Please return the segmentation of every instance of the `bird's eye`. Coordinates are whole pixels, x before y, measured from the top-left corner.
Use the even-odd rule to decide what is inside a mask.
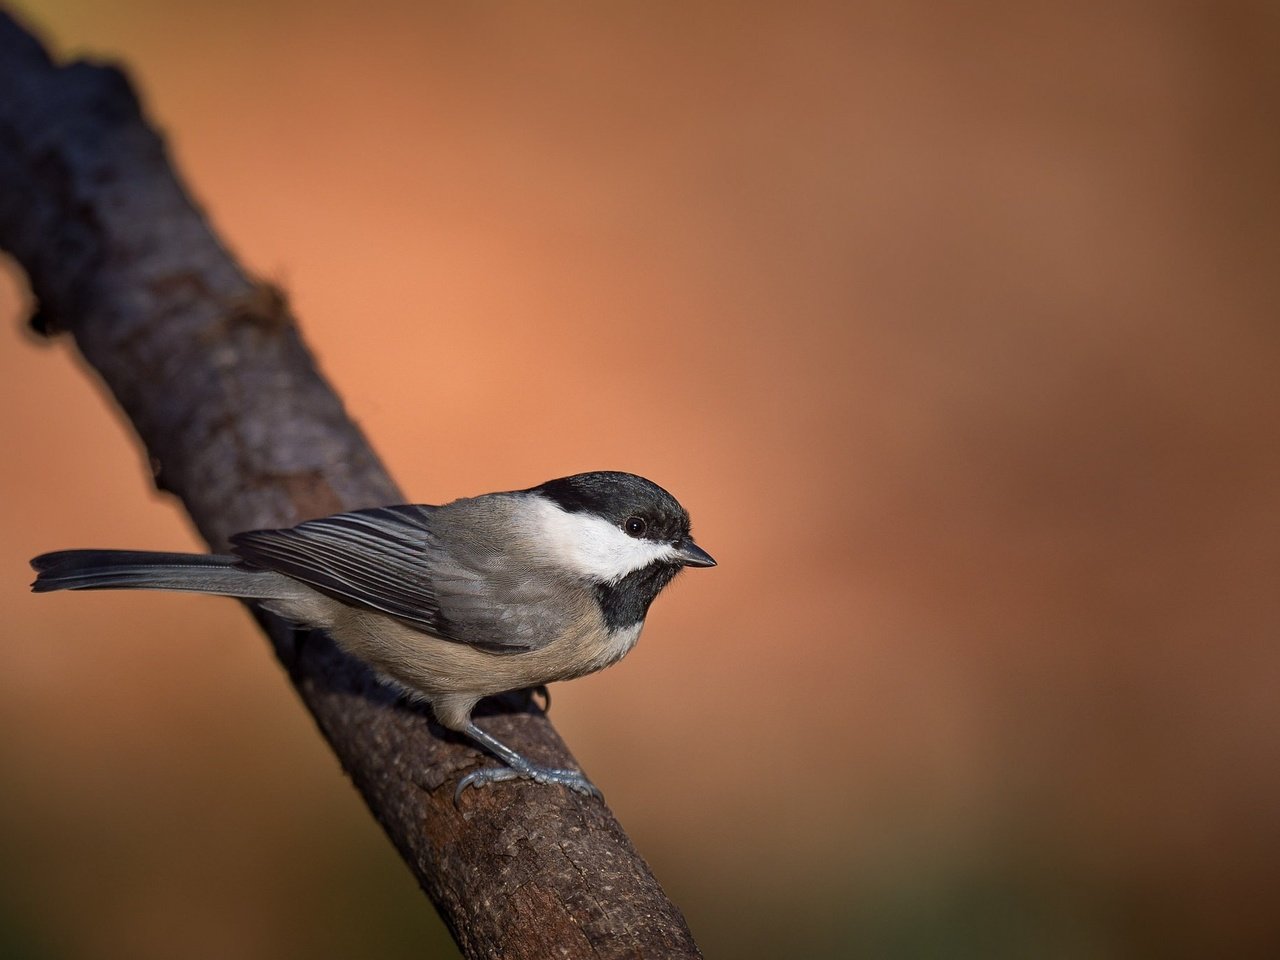
[[[625,520],[623,525],[627,534],[633,537],[639,537],[643,535],[647,526],[646,522],[643,518],[636,516],[631,516]]]

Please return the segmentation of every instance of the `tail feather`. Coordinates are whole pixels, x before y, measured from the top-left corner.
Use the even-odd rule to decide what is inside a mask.
[[[296,584],[275,572],[241,567],[242,560],[234,556],[89,549],[59,551],[38,556],[30,562],[37,575],[31,587],[34,592],[88,589],[156,589],[224,595],[258,599],[283,598],[296,593]]]

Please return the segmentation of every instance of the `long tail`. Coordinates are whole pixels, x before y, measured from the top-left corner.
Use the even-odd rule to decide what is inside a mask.
[[[46,553],[30,561],[38,576],[31,586],[34,592],[88,589],[154,589],[224,595],[257,599],[285,598],[297,593],[297,583],[275,572],[245,568],[239,558],[231,556],[136,551],[83,549]]]

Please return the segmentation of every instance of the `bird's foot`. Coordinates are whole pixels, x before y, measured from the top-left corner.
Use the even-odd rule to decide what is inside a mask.
[[[579,771],[536,766],[531,764],[519,769],[507,766],[499,767],[486,767],[472,771],[460,780],[454,795],[454,801],[457,805],[464,790],[471,785],[478,788],[494,783],[520,779],[530,779],[542,784],[565,786],[585,796],[603,799],[602,792]]]
[[[603,799],[601,792],[580,771],[545,767],[532,763],[519,753],[470,722],[462,732],[502,761],[504,766],[483,768],[473,771],[462,778],[455,791],[454,800],[456,805],[464,790],[469,786],[481,787],[492,783],[518,779],[531,779],[538,783],[564,786],[586,796]]]

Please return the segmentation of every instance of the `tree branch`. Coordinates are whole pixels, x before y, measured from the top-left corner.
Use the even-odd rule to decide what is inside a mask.
[[[0,11],[0,244],[24,266],[39,305],[32,324],[41,332],[68,331],[132,420],[156,467],[157,485],[181,498],[205,538],[217,550],[237,530],[286,525],[314,516],[404,499],[315,367],[281,294],[251,279],[224,248],[178,182],[160,137],[147,123],[125,76],[113,67],[82,63],[54,66],[38,41]],[[453,785],[465,769],[485,760],[380,687],[362,665],[340,653],[323,634],[301,632],[258,612],[281,662],[352,780],[469,957],[700,957],[685,923],[608,809],[571,791],[520,783],[464,794],[461,813],[452,802]],[[484,721],[496,736],[554,767],[576,765],[542,712],[528,706]]]

